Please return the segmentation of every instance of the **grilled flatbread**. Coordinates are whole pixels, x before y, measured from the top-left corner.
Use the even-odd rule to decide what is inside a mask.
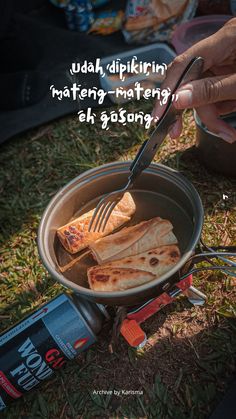
[[[109,219],[104,231],[96,232],[88,232],[88,227],[91,219],[94,212],[94,209],[84,214],[78,218],[61,227],[57,230],[57,234],[61,243],[67,251],[73,254],[76,253],[85,248],[92,242],[100,238],[109,234],[116,229],[122,225],[130,220],[136,209],[136,207],[131,194],[127,192],[116,206],[113,211]]]
[[[161,246],[134,256],[124,258],[105,264],[101,266],[99,265],[89,268],[87,272],[90,288],[95,291],[107,291],[111,292],[124,290],[144,284],[158,278],[172,268],[180,260],[180,252],[178,246],[174,245],[170,245],[168,246]]]
[[[173,227],[170,221],[156,217],[150,220],[142,222],[132,227],[124,228],[120,231],[109,236],[98,240],[96,242],[90,243],[90,248],[96,261],[101,264],[114,260],[121,259],[128,256],[132,256],[159,246],[166,245],[175,244],[177,243],[177,239],[172,231]]]

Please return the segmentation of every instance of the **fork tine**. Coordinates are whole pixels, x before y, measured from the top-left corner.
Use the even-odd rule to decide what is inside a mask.
[[[114,200],[111,204],[109,209],[106,213],[106,215],[104,215],[103,220],[102,232],[104,231],[108,221],[113,210],[117,204],[117,199],[115,202]]]
[[[104,217],[106,217],[107,212],[112,204],[113,202],[112,200],[107,202],[105,208],[104,206],[104,211],[102,213],[99,218],[99,222],[97,228],[98,233],[101,229],[104,219]]]
[[[98,209],[97,213],[94,226],[93,229],[94,233],[95,232],[100,230],[98,229],[101,218],[103,215],[105,209],[109,201],[104,201],[106,202],[101,202],[101,204],[99,206],[99,211]]]
[[[131,181],[129,180],[127,184],[124,188],[111,192],[101,198],[94,211],[93,215],[91,219],[88,227],[88,231],[98,232],[102,229],[103,232],[105,228],[112,211],[116,205],[122,198],[125,192],[128,188],[130,185]],[[114,199],[112,198],[115,197]]]
[[[99,219],[99,217],[97,218],[97,216],[101,209],[105,204],[104,198],[102,198],[97,205],[94,212],[89,224],[88,229],[89,233],[92,229],[92,227],[96,219],[96,218]],[[94,227],[93,230],[94,231],[95,231]]]

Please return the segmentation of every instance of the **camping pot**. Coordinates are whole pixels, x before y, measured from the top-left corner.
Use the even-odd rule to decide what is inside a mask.
[[[196,124],[196,148],[199,159],[206,167],[226,176],[236,177],[236,142],[232,143],[233,144],[228,143],[215,134],[209,131],[207,127],[203,124],[195,111],[194,115]],[[234,113],[221,117],[224,121],[236,129],[236,113]]]
[[[123,305],[128,306],[141,303],[166,291],[174,284],[179,281],[181,277],[189,269],[197,245],[200,239],[203,223],[203,209],[200,197],[191,183],[177,171],[159,164],[151,164],[136,181],[131,193],[136,205],[136,212],[127,226],[158,216],[170,220],[173,225],[175,234],[178,239],[181,256],[180,261],[170,270],[157,279],[143,285],[123,291],[109,292],[95,292],[89,288],[86,275],[86,267],[81,263],[75,264],[73,268],[62,273],[59,268],[57,255],[61,245],[55,231],[71,219],[81,215],[95,207],[102,195],[117,189],[126,184],[129,171],[130,161],[107,164],[87,171],[74,179],[60,190],[51,201],[43,214],[38,233],[38,243],[39,253],[46,268],[53,278],[82,297],[95,302],[107,305]]]

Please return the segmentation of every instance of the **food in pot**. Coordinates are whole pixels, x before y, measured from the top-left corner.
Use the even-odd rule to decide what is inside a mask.
[[[132,256],[160,246],[173,244],[177,244],[177,239],[173,232],[173,226],[170,221],[157,217],[154,218],[140,223],[134,226],[125,228],[113,234],[98,240],[89,245],[94,257],[99,264],[102,264],[114,260],[121,259],[125,257]]]
[[[165,246],[160,246],[137,255],[128,257],[107,263],[101,266],[99,265],[92,267],[88,269],[88,280],[91,289],[95,291],[114,291],[120,291],[139,286],[158,278],[172,268],[180,260],[180,252],[177,245],[169,245]]]
[[[96,232],[90,231],[89,233],[88,228],[89,224],[92,217],[95,209],[94,209],[71,221],[67,224],[61,227],[57,230],[57,234],[61,243],[66,250],[71,253],[76,253],[85,248],[92,242],[102,237],[107,235],[122,225],[130,220],[136,209],[134,201],[130,193],[126,192],[123,197],[118,203],[115,207],[109,219],[104,231]]]

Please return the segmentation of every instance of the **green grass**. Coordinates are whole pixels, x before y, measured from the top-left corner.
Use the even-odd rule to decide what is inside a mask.
[[[50,380],[9,407],[3,414],[3,418],[125,418],[155,418],[202,419],[207,417],[224,393],[235,371],[236,334],[235,319],[235,288],[229,278],[219,272],[196,275],[193,283],[210,297],[204,307],[193,307],[182,297],[145,323],[144,328],[149,338],[147,346],[139,351],[129,348],[121,338],[116,353],[111,354],[108,349],[111,337],[108,324],[102,331],[99,342],[75,361],[69,363]],[[1,271],[1,330],[5,329],[63,290],[48,274],[39,260],[36,243],[37,229],[43,210],[57,190],[78,174],[88,169],[107,162],[132,158],[145,137],[144,129],[137,125],[122,126],[114,124],[109,131],[102,130],[98,124],[94,126],[79,124],[75,115],[17,137],[1,147],[0,170],[1,245],[0,249]],[[204,240],[210,244],[235,244],[236,233],[235,182],[218,175],[209,172],[199,164],[190,148],[194,143],[194,125],[191,114],[187,113],[183,133],[179,140],[165,142],[156,160],[181,171],[191,180],[200,193],[205,209]],[[143,395],[101,396],[93,394],[94,389],[139,390]],[[151,104],[129,104],[129,109],[151,110]],[[229,201],[223,201],[223,192],[229,196]]]

